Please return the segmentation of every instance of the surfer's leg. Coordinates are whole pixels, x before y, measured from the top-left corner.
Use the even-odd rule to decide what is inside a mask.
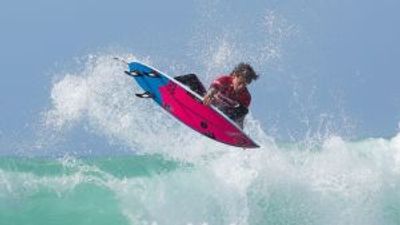
[[[247,107],[240,105],[239,107],[233,108],[219,108],[221,111],[236,123],[242,128],[243,128],[243,124],[245,116],[249,113],[247,112],[249,112]]]
[[[243,129],[244,124],[244,120],[245,116],[244,116],[240,118],[239,118],[236,120],[235,121],[238,125],[239,127]]]
[[[174,77],[176,80],[183,84],[187,86],[192,90],[199,94],[199,95],[204,96],[206,92],[206,90],[203,84],[201,83],[196,74],[185,74],[187,75],[182,75]]]

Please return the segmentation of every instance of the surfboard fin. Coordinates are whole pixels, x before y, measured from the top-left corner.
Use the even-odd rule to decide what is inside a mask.
[[[151,98],[154,96],[149,92],[147,91],[143,93],[136,93],[135,95],[140,98]]]
[[[149,72],[145,73],[147,76],[152,77],[158,77],[158,73],[154,71]]]
[[[132,70],[134,71],[124,71],[125,74],[132,77],[136,77],[141,75],[138,71]]]

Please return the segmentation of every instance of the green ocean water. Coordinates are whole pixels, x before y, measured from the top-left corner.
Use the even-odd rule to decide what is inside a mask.
[[[34,158],[4,157],[0,158],[0,224],[8,225],[27,224],[131,224],[127,218],[123,215],[121,207],[115,195],[116,190],[112,190],[103,183],[113,179],[120,180],[144,177],[149,178],[158,174],[168,173],[177,169],[187,167],[172,161],[164,160],[159,156],[118,156],[116,157],[100,157],[78,160],[70,158],[52,159]]]
[[[344,143],[334,139],[317,151],[300,151],[293,146],[284,149],[249,151],[231,151],[200,159],[190,160],[173,159],[160,154],[78,157],[66,156],[58,158],[4,156],[0,158],[0,225],[50,224],[58,225],[144,224],[249,224],[253,225],[274,224],[382,224],[394,225],[400,224],[400,178],[397,157],[397,149],[390,149],[390,141],[372,140],[353,143]]]

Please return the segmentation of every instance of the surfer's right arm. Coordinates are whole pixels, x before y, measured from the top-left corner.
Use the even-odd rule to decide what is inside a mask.
[[[214,99],[214,95],[219,91],[216,88],[212,87],[206,92],[208,93],[204,96],[203,103],[203,104],[208,105],[210,105],[213,99]]]
[[[224,88],[224,86],[226,86],[228,82],[227,81],[229,80],[229,76],[220,76],[220,77],[214,80],[210,86],[210,87],[205,96],[203,102],[203,104],[208,105],[210,105],[213,101],[216,94]]]
[[[210,105],[213,101],[215,99],[215,95],[219,92],[227,85],[229,78],[229,76],[220,76],[220,77],[214,80],[210,86],[210,87],[205,96],[203,102],[203,104],[208,105]]]

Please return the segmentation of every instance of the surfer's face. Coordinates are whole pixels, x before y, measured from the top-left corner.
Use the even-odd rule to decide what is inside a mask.
[[[233,82],[233,88],[235,92],[241,91],[243,89],[247,86],[247,84],[246,80],[244,76],[236,75],[236,73],[233,77],[232,84]]]

